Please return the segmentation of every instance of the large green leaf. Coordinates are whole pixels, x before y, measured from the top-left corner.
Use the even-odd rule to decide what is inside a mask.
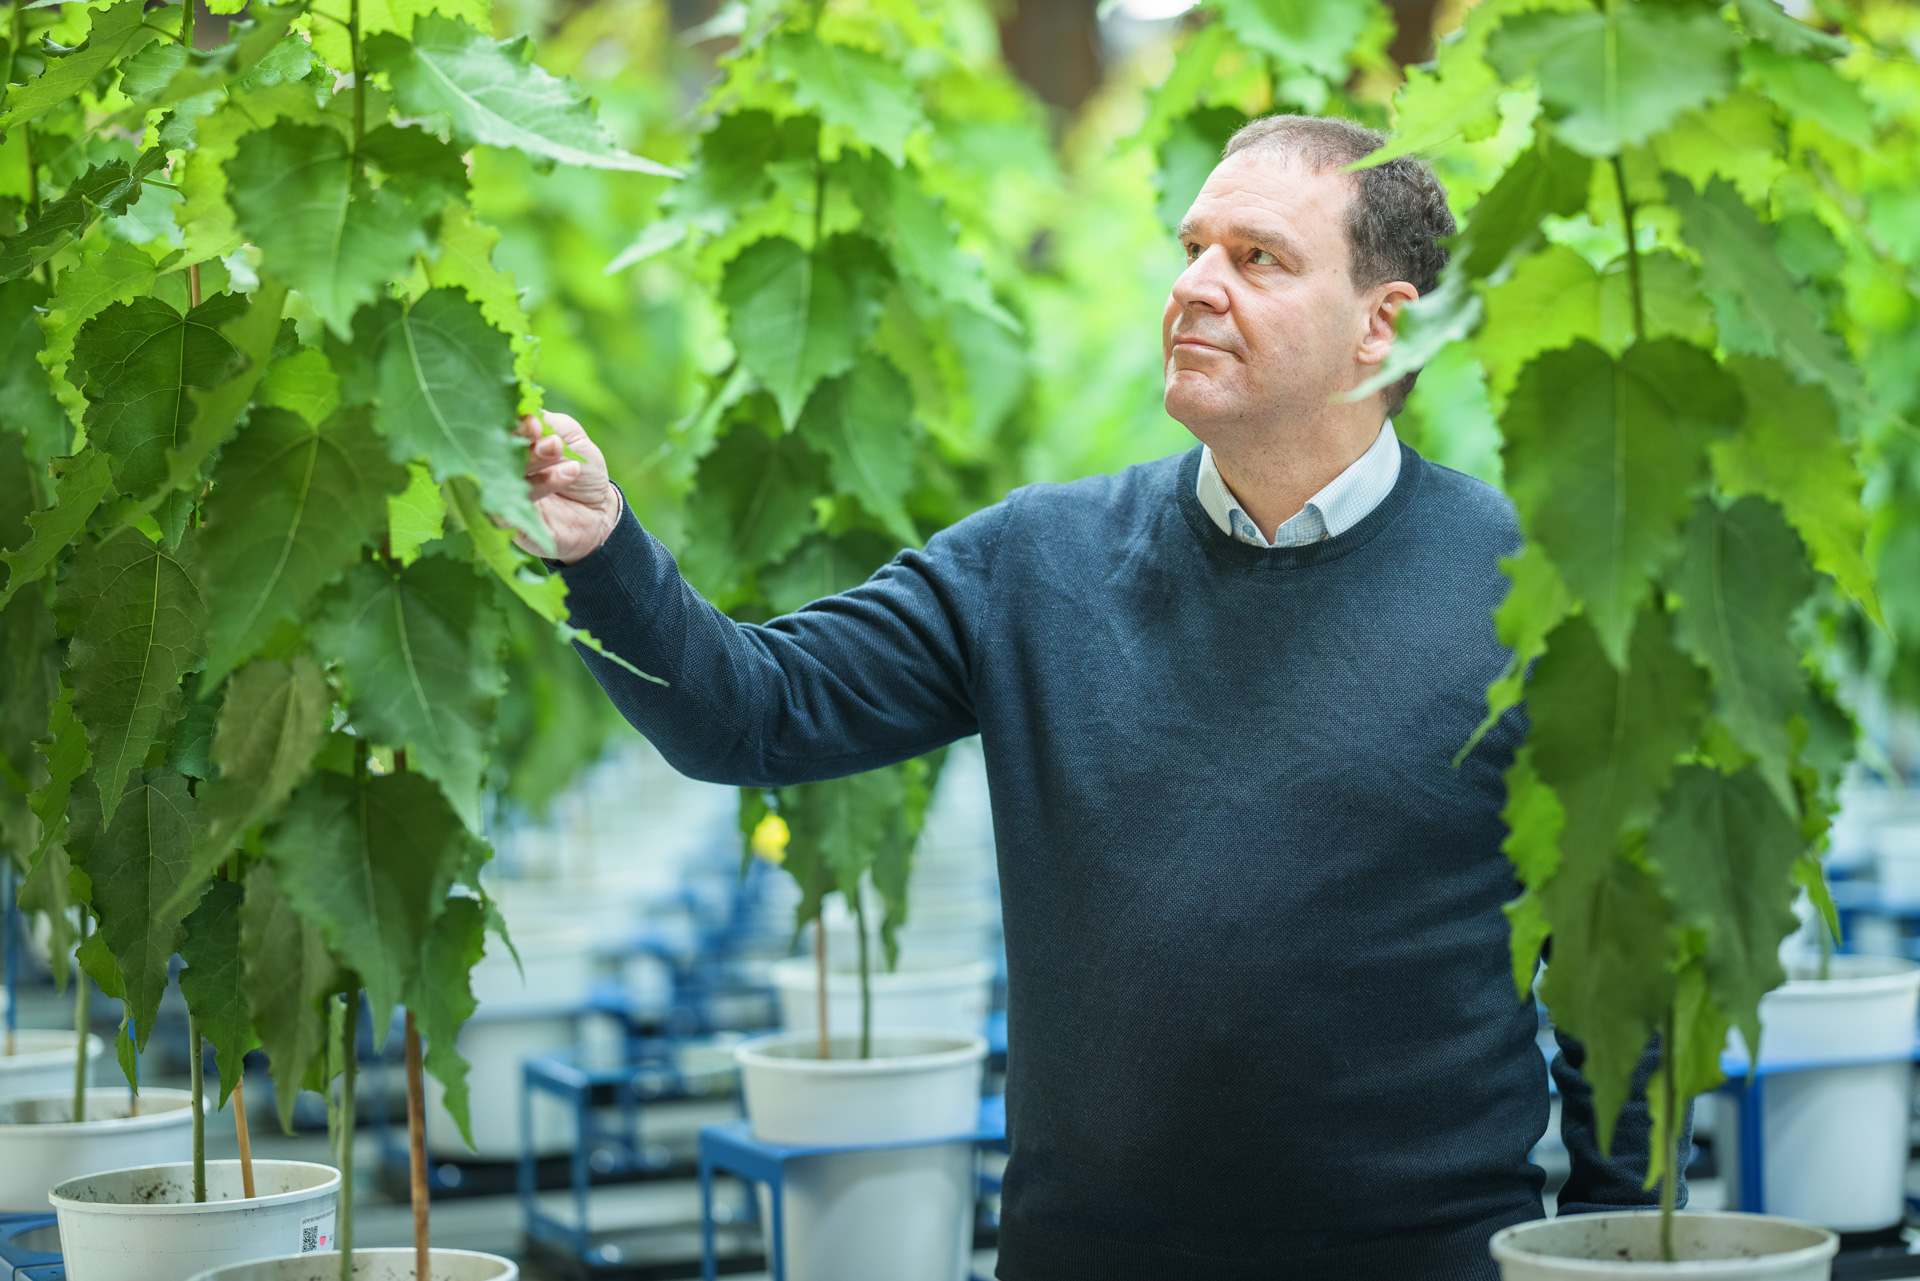
[[[0,284],[0,405],[6,405],[5,423],[19,435],[25,455],[40,466],[68,450],[68,434],[64,411],[53,394],[46,370],[36,358],[45,344],[45,336],[38,323],[38,310],[47,306],[51,291],[37,280],[18,280]],[[10,545],[0,537],[0,546]]]
[[[184,920],[186,935],[179,948],[185,967],[180,974],[180,986],[199,1033],[214,1046],[220,1078],[220,1102],[223,1106],[242,1075],[244,1055],[258,1043],[242,990],[241,921],[243,890],[239,882],[228,880],[212,883],[195,909]]]
[[[130,529],[85,549],[74,560],[70,574],[59,590],[57,608],[63,630],[72,635],[68,658],[76,714],[87,729],[106,820],[112,819],[127,777],[139,769],[150,747],[164,736],[181,677],[198,666],[205,656],[205,609],[183,560]]]
[[[681,560],[689,579],[705,594],[725,602],[757,568],[785,557],[816,524],[812,496],[827,491],[826,462],[796,433],[771,439],[753,423],[738,423],[701,462],[689,511],[690,540]]]
[[[821,383],[810,397],[797,430],[828,459],[829,478],[837,491],[853,495],[900,542],[917,546],[921,538],[905,508],[905,499],[914,482],[915,463],[920,441],[913,419],[913,399],[905,378],[884,358],[865,352],[848,375]]]
[[[752,244],[727,265],[719,294],[729,313],[729,333],[741,361],[775,397],[786,425],[792,427],[817,381],[845,372],[878,320],[889,271],[883,251],[873,241],[858,235],[833,235],[811,253],[784,237],[771,237]]]
[[[1503,907],[1511,925],[1510,953],[1517,996],[1523,1001],[1533,989],[1542,948],[1551,930],[1537,892],[1559,868],[1559,838],[1565,824],[1566,812],[1553,790],[1540,781],[1532,763],[1531,747],[1521,746],[1505,776],[1507,794],[1501,817],[1509,832],[1501,847],[1514,866],[1523,893]]]
[[[40,762],[33,743],[45,727],[58,692],[59,653],[52,614],[38,592],[17,599],[0,611],[0,796],[8,797],[0,812],[10,809],[35,788]],[[15,857],[25,856],[26,849],[17,847],[9,852]]]
[[[270,863],[252,866],[245,880],[245,896],[240,912],[242,980],[247,1007],[269,1061],[282,1128],[291,1135],[294,1104],[309,1066],[326,1051],[327,1024],[319,1003],[347,982],[328,949],[320,927],[295,910]]]
[[[1528,671],[1545,648],[1548,634],[1569,614],[1572,604],[1564,581],[1537,544],[1528,543],[1517,556],[1503,558],[1499,565],[1512,584],[1494,614],[1496,635],[1511,654],[1502,674],[1487,686],[1487,715],[1456,756],[1456,763],[1470,752],[1506,711],[1521,701]]]
[[[1814,579],[1801,545],[1775,505],[1757,497],[1745,497],[1724,510],[1706,499],[1698,502],[1686,536],[1686,550],[1671,584],[1681,596],[1676,621],[1679,641],[1713,677],[1715,714],[1740,745],[1758,759],[1758,772],[1787,813],[1798,815],[1798,803],[1792,778],[1796,752],[1787,724],[1803,701],[1806,683],[1791,629],[1792,619],[1813,589]]]
[[[553,76],[532,62],[532,42],[524,37],[498,43],[465,22],[424,12],[414,20],[412,45],[388,34],[369,40],[369,65],[389,74],[399,114],[414,117],[444,117],[463,141],[517,150],[529,156],[573,165],[675,176],[675,170],[621,150],[599,121],[591,101],[570,82]]]
[[[342,410],[321,429],[287,410],[255,409],[246,428],[223,452],[205,508],[197,573],[207,605],[208,665],[203,684],[210,689],[261,646],[279,623],[298,621],[320,588],[337,579],[384,527],[387,496],[402,491],[406,482],[406,471],[388,458],[384,442],[371,430],[364,410]]]
[[[1456,254],[1463,271],[1474,278],[1492,275],[1517,247],[1537,237],[1540,220],[1547,216],[1567,216],[1584,210],[1588,198],[1592,161],[1544,137],[1517,158],[1495,185],[1477,202],[1467,217],[1461,248]]]
[[[90,768],[91,758],[84,730],[74,715],[72,690],[62,686],[49,708],[46,736],[35,743],[35,749],[46,761],[47,777],[30,796],[30,806],[42,825],[41,840],[29,859],[29,881],[42,870],[43,863],[58,863],[59,869],[42,888],[46,900],[37,909],[51,911],[56,902],[63,911],[68,899],[65,855],[61,850],[69,820],[69,799],[73,785]],[[53,926],[57,934],[71,928],[69,921],[63,920]],[[66,952],[55,949],[63,971]]]
[[[140,197],[143,182],[167,163],[164,149],[157,147],[144,152],[134,161],[119,160],[93,166],[72,182],[60,198],[45,205],[36,218],[16,235],[0,238],[0,281],[23,276],[54,256],[80,235],[102,214],[123,214]]]
[[[419,211],[389,188],[372,189],[356,175],[351,142],[336,128],[285,120],[242,138],[226,168],[237,225],[261,251],[266,269],[301,293],[330,328],[342,336],[349,334],[354,311],[379,296],[388,280],[402,273],[428,240]]]
[[[1202,107],[1169,123],[1167,133],[1156,149],[1155,185],[1157,190],[1156,212],[1170,232],[1176,232],[1213,169],[1219,164],[1225,143],[1248,119],[1246,113],[1233,106]]]
[[[159,297],[147,296],[107,308],[82,327],[74,345],[74,378],[89,402],[85,422],[90,441],[109,456],[115,485],[129,496],[139,496],[169,478],[168,452],[183,445],[197,411],[189,392],[211,390],[226,378],[237,352],[220,327],[243,313],[248,301],[241,295],[218,293],[184,315]]]
[[[1854,461],[1854,448],[1842,437],[1832,401],[1817,387],[1794,384],[1783,365],[1769,360],[1735,356],[1727,363],[1745,392],[1746,412],[1738,434],[1712,447],[1714,475],[1721,488],[1731,495],[1758,494],[1778,502],[1805,543],[1814,564],[1877,616],[1879,612],[1873,578],[1863,556],[1868,519],[1861,505],[1862,477]]]
[[[515,436],[514,358],[509,338],[488,324],[479,306],[455,289],[432,289],[408,308],[390,301],[361,312],[355,321],[353,351],[363,362],[369,361],[377,403],[373,424],[387,440],[390,455],[397,463],[424,457],[436,482],[459,474],[473,477],[487,509],[522,530],[545,529],[529,498],[525,477],[525,441]]]
[[[113,239],[97,252],[84,252],[77,262],[59,275],[41,324],[46,344],[39,356],[55,396],[65,408],[73,424],[78,425],[86,409],[86,399],[67,376],[72,359],[74,342],[84,324],[113,302],[126,302],[151,290],[157,278],[157,265],[142,248]]]
[[[1488,42],[1488,58],[1509,82],[1533,75],[1545,102],[1559,113],[1554,132],[1570,146],[1594,158],[1614,155],[1664,129],[1683,111],[1725,94],[1734,85],[1733,31],[1711,11],[1626,2],[1595,11],[1535,12],[1510,15]]]
[[[1221,17],[1244,44],[1279,57],[1284,65],[1304,67],[1335,83],[1343,83],[1348,77],[1347,55],[1373,16],[1373,6],[1365,0],[1220,0]]]
[[[1708,442],[1739,423],[1740,391],[1707,352],[1670,338],[1634,344],[1619,362],[1586,340],[1539,357],[1522,372],[1503,416],[1505,474],[1529,537],[1539,541],[1573,594],[1581,600],[1610,658],[1623,666],[1633,620],[1662,567],[1677,553],[1693,490],[1705,478]]]
[[[105,69],[129,57],[162,34],[160,28],[144,24],[144,0],[121,0],[117,3],[94,13],[87,39],[76,49],[48,60],[43,72],[21,84],[8,86],[0,114],[0,132],[10,131],[33,120],[83,91]]]
[[[859,892],[860,879],[871,870],[905,802],[905,775],[897,766],[779,790],[780,813],[790,829],[782,868],[795,878],[803,894],[795,913],[795,929],[818,917],[824,896],[836,890],[850,896]]]
[[[300,914],[318,927],[334,955],[350,959],[371,1000],[376,1044],[383,1044],[394,1006],[402,1001],[419,968],[423,946],[456,876],[467,860],[471,838],[434,783],[421,774],[404,773],[357,780],[322,770],[296,792],[283,818],[266,841],[266,853],[285,893]]]
[[[283,283],[269,279],[256,290],[245,313],[222,324],[219,332],[233,344],[241,365],[212,391],[190,390],[188,394],[195,411],[180,445],[168,452],[168,486],[174,490],[198,491],[207,458],[228,438],[267,372],[288,290]]]
[[[774,74],[792,84],[795,103],[817,111],[824,122],[848,129],[861,142],[902,164],[906,138],[926,121],[919,97],[899,63],[870,51],[828,41],[804,31],[782,31],[767,42],[766,57]]]
[[[372,563],[362,563],[330,597],[311,629],[318,651],[339,657],[355,730],[377,741],[407,749],[411,766],[440,784],[454,808],[475,832],[480,828],[481,785],[495,702],[503,684],[500,651],[505,634],[490,588],[469,563],[429,555],[397,574]]]
[[[72,800],[74,815],[69,845],[76,862],[91,881],[91,901],[100,921],[100,934],[112,955],[125,986],[137,1047],[144,1048],[153,1029],[153,1020],[169,981],[169,963],[185,937],[183,907],[168,907],[178,883],[186,874],[202,822],[186,779],[166,769],[148,769],[129,782],[109,821],[103,819],[92,791],[77,791]]]
[[[1751,767],[1729,777],[1707,767],[1688,765],[1677,772],[1659,818],[1647,837],[1647,855],[1672,897],[1679,920],[1705,934],[1704,965],[1712,997],[1745,1033],[1749,1047],[1760,1044],[1759,998],[1786,979],[1778,959],[1779,943],[1799,925],[1793,909],[1795,864],[1805,848],[1794,819],[1779,804],[1768,783]]]
[[[68,462],[55,487],[56,499],[54,505],[27,518],[32,534],[26,543],[14,550],[0,551],[0,562],[7,566],[10,573],[0,594],[1,607],[22,587],[37,580],[53,566],[60,552],[78,536],[111,487],[110,464],[105,455],[91,448]]]
[[[457,1052],[458,1031],[479,1006],[470,989],[469,974],[483,954],[487,916],[479,899],[462,896],[450,898],[428,932],[418,967],[405,999],[425,1043],[424,1067],[445,1087],[444,1105],[459,1127],[463,1139],[472,1147],[467,1076],[470,1064]]]

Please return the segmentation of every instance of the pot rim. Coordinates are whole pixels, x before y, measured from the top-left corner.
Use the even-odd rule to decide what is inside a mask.
[[[190,1123],[192,1095],[190,1090],[150,1087],[139,1095],[141,1099],[178,1105],[160,1111],[133,1116],[111,1117],[79,1121],[33,1122],[10,1122],[0,1119],[0,1140],[28,1135],[58,1136],[77,1133],[95,1134],[110,1130],[131,1131],[164,1127],[179,1122],[183,1113]],[[0,1098],[0,1112],[7,1106],[47,1100],[71,1101],[72,1090],[43,1092]],[[90,1086],[87,1093],[90,1101],[95,1094],[120,1095],[125,1091],[117,1086]]]
[[[325,1171],[329,1177],[318,1184],[285,1192],[247,1198],[236,1198],[218,1201],[139,1204],[86,1200],[61,1195],[61,1189],[106,1174],[129,1173],[147,1170],[191,1170],[192,1162],[174,1162],[97,1171],[64,1181],[48,1192],[48,1201],[62,1213],[158,1216],[237,1212],[243,1210],[284,1205],[333,1192],[338,1194],[342,1178],[336,1168],[316,1162],[256,1159],[252,1162],[256,1172],[269,1167],[295,1168]],[[235,1159],[206,1162],[207,1168],[238,1167],[241,1162]]]
[[[1584,1259],[1516,1247],[1512,1241],[1532,1230],[1557,1223],[1558,1219],[1539,1219],[1506,1227],[1492,1237],[1488,1247],[1496,1261],[1532,1262],[1549,1261],[1558,1270],[1600,1278],[1630,1276],[1685,1278],[1723,1272],[1728,1264],[1746,1262],[1755,1266],[1755,1279],[1830,1259],[1839,1251],[1839,1235],[1829,1229],[1788,1217],[1732,1211],[1677,1211],[1676,1218],[1762,1221],[1802,1228],[1819,1236],[1814,1244],[1786,1251],[1739,1258],[1648,1262]],[[1630,1210],[1592,1216],[1598,1218],[1656,1215],[1657,1210]]]
[[[776,1056],[765,1051],[777,1045],[811,1044],[818,1038],[814,1031],[780,1032],[750,1039],[733,1048],[740,1067],[800,1075],[837,1076],[930,1072],[984,1061],[989,1047],[984,1036],[963,1034],[936,1028],[899,1028],[877,1034],[876,1039],[922,1039],[946,1042],[954,1048],[903,1055],[825,1060]],[[833,1041],[852,1039],[834,1036]]]
[[[24,1050],[10,1056],[0,1055],[0,1080],[19,1070],[32,1070],[45,1067],[49,1063],[64,1057],[70,1060],[75,1048],[73,1043],[75,1035],[74,1031],[61,1029],[21,1028],[16,1033],[42,1034],[53,1033],[63,1037],[65,1043],[38,1050]],[[89,1033],[87,1041],[90,1060],[105,1053],[105,1043],[97,1034]]]
[[[220,1278],[265,1264],[311,1260],[314,1256],[313,1252],[272,1256],[223,1265],[194,1275],[189,1281],[219,1281]],[[512,1259],[486,1252],[447,1247],[430,1247],[430,1257],[455,1258],[484,1258],[517,1268],[517,1263]],[[356,1259],[362,1256],[413,1256],[415,1252],[412,1246],[402,1247],[355,1247],[354,1254]],[[327,1251],[331,1255],[337,1258],[337,1251]]]
[[[937,953],[930,963],[903,958],[899,969],[892,971],[876,971],[869,975],[873,986],[914,986],[936,980],[941,986],[967,986],[992,977],[994,963],[987,958],[967,957],[956,953],[943,956]],[[774,961],[768,970],[777,986],[803,986],[810,991],[815,987],[816,962],[809,957],[789,957]],[[858,985],[858,971],[828,968],[828,989]],[[783,978],[804,979],[804,983],[782,984]]]
[[[1766,994],[1769,999],[1801,1000],[1825,996],[1853,997],[1892,992],[1920,986],[1920,964],[1904,958],[1852,954],[1844,956],[1836,955],[1833,960],[1850,965],[1863,961],[1872,963],[1872,968],[1885,968],[1888,972],[1852,975],[1835,974],[1827,979],[1790,977],[1779,987]],[[1788,966],[1797,966],[1813,962],[1813,958],[1793,957]]]

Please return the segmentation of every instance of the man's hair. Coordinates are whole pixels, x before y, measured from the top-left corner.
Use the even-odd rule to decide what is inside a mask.
[[[1366,290],[1389,281],[1405,280],[1424,296],[1435,289],[1448,256],[1442,240],[1457,231],[1442,185],[1427,164],[1405,155],[1353,173],[1355,192],[1348,211],[1347,232],[1352,254],[1350,273],[1356,290]],[[1274,150],[1299,160],[1313,173],[1346,168],[1383,146],[1385,136],[1343,118],[1274,114],[1250,121],[1226,142],[1222,159],[1254,147]],[[1416,369],[1385,389],[1386,412],[1389,418],[1401,412],[1418,376]]]

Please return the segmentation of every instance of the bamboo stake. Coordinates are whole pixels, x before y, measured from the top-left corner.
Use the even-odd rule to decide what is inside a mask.
[[[250,1136],[244,1098],[244,1077],[236,1080],[230,1097],[234,1114],[243,1186],[244,1199],[253,1199],[256,1195],[254,1172],[251,1155]]]
[[[421,1046],[414,1013],[409,1009],[405,1019],[405,1052],[410,1160],[410,1186],[416,1259],[415,1272],[416,1281],[430,1281],[429,1222],[429,1204],[424,1125],[424,1093]]]
[[[828,1023],[828,977],[824,915],[815,917],[815,954],[817,985],[816,995],[817,1015],[817,1057],[824,1062],[831,1058],[831,1053]]]

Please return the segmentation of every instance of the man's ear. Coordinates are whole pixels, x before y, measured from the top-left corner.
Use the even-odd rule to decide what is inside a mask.
[[[1365,318],[1366,324],[1355,358],[1362,364],[1377,365],[1385,360],[1395,338],[1395,321],[1402,308],[1419,297],[1418,291],[1408,282],[1394,281],[1372,291],[1372,306]]]

